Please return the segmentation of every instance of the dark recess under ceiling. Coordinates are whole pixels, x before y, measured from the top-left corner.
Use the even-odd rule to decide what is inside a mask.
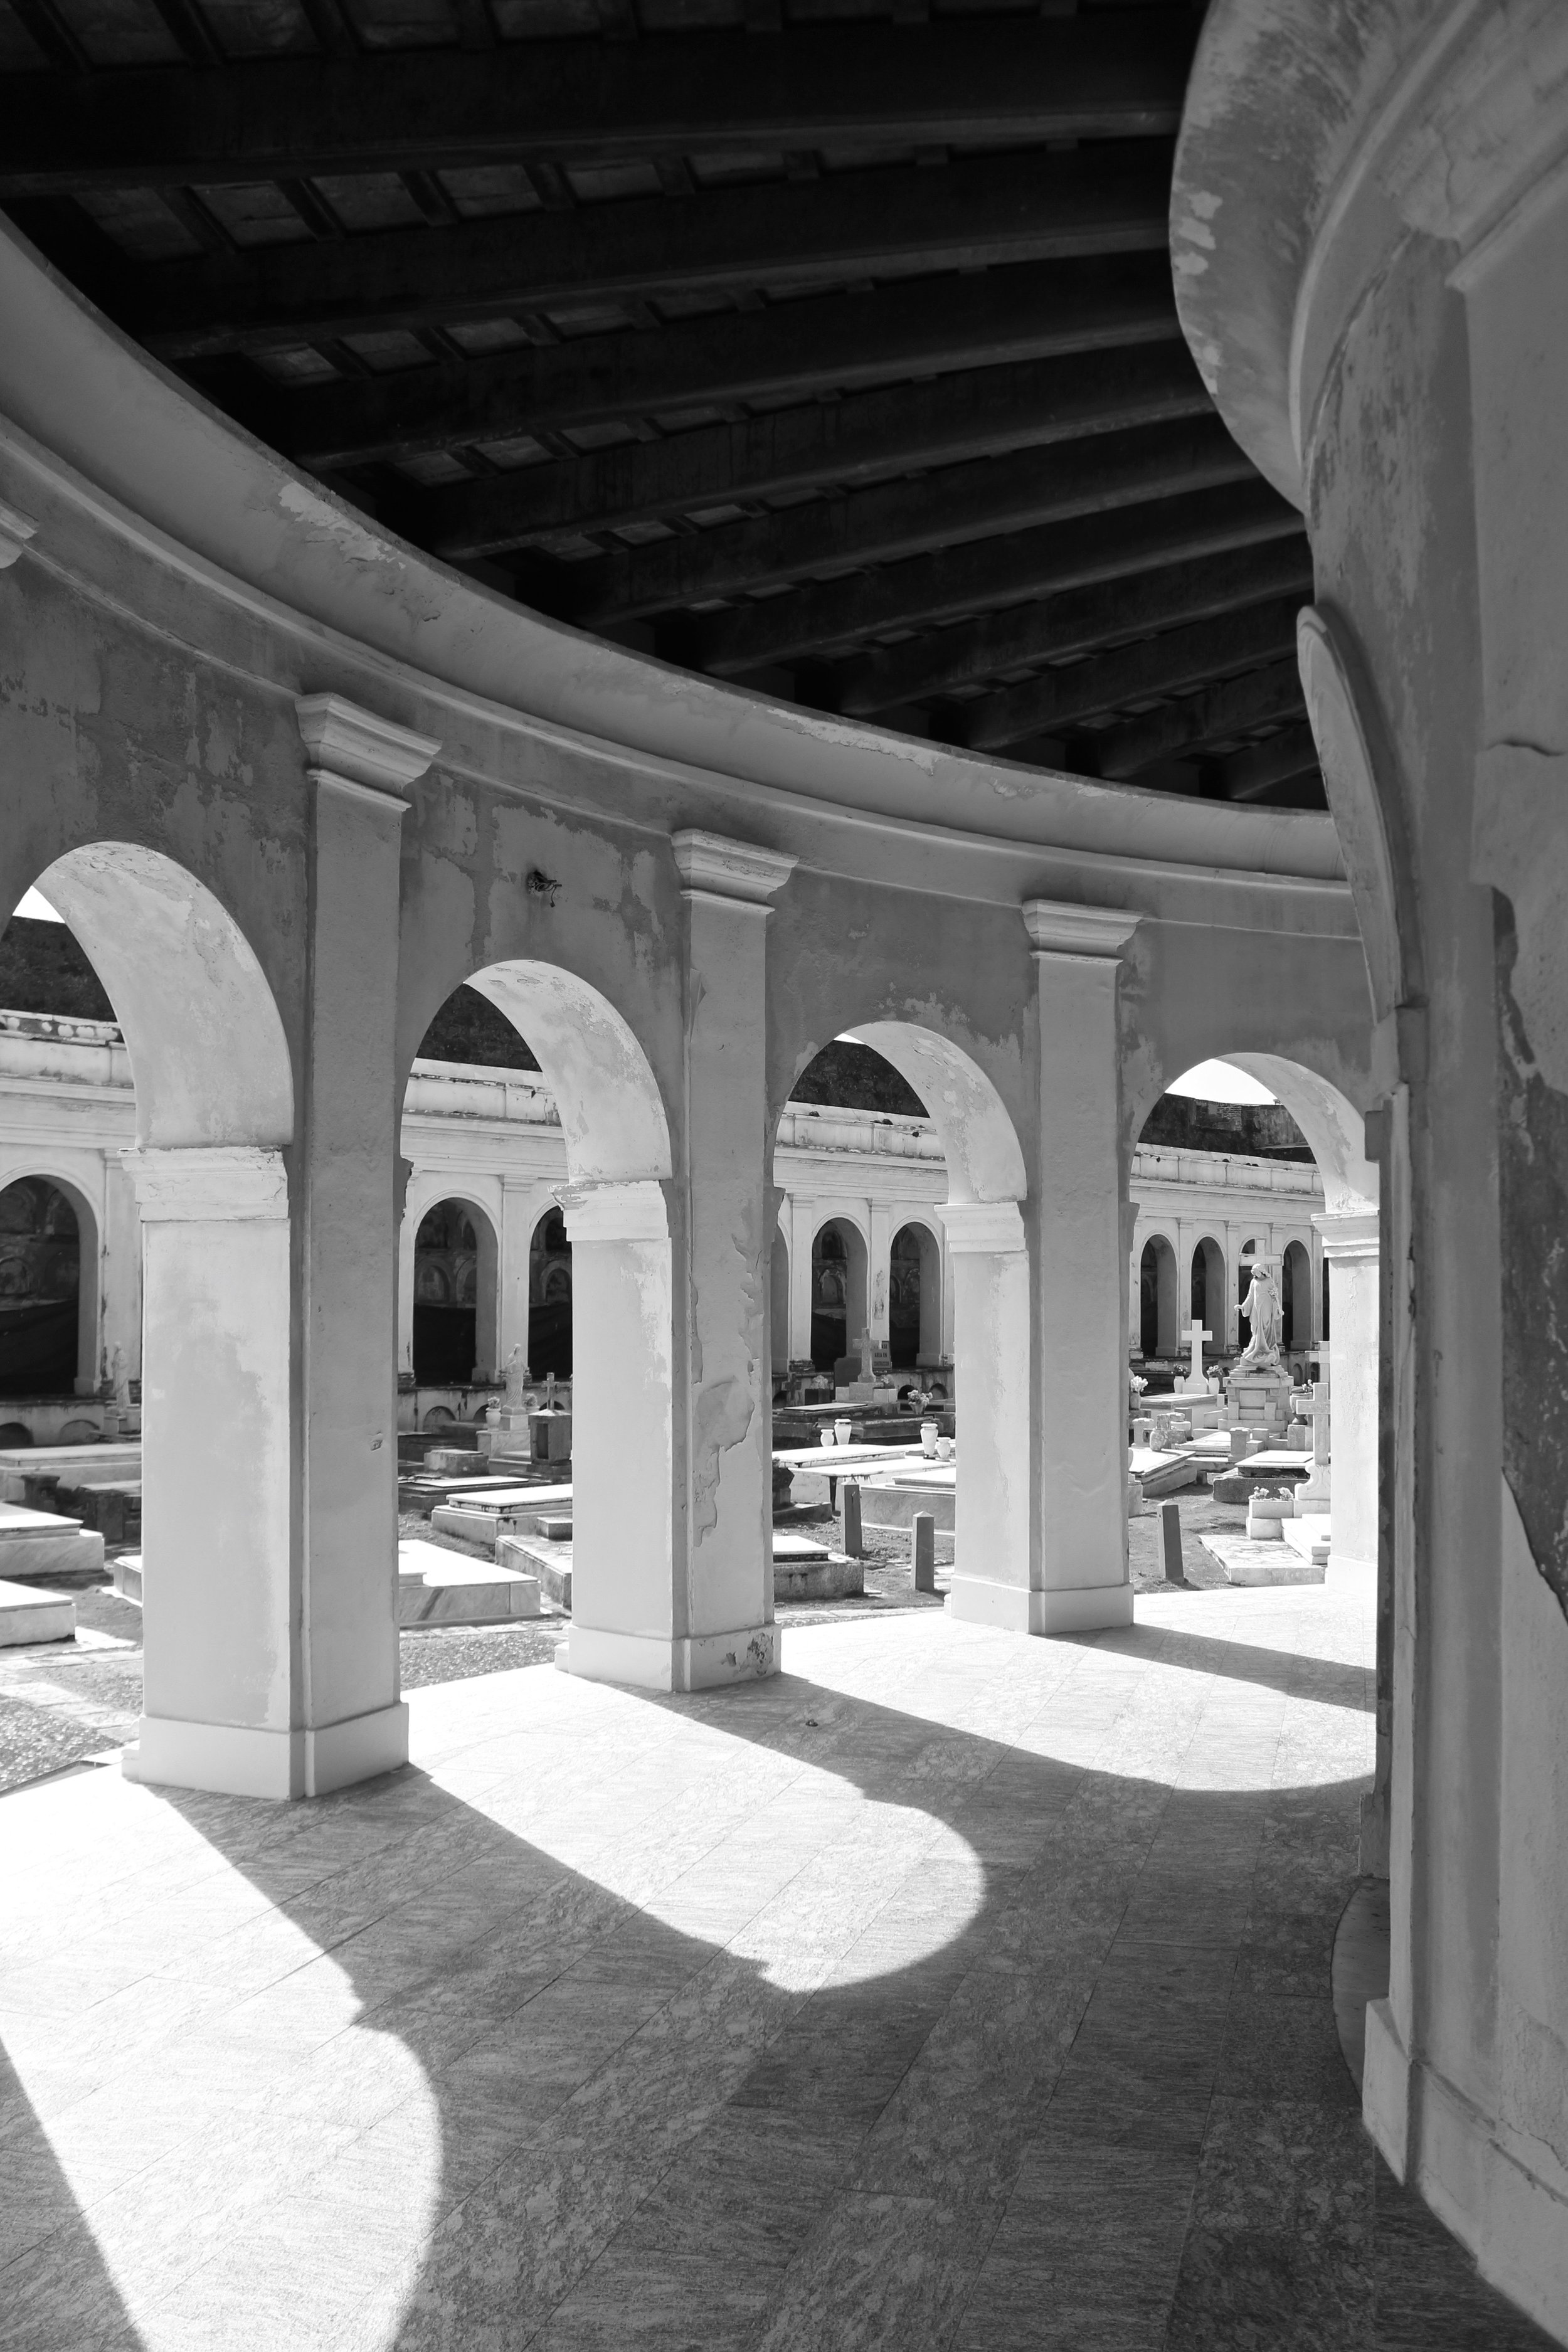
[[[416,544],[547,614],[709,675],[976,751],[1137,787],[1300,806],[1324,804],[1294,659],[1294,613],[1312,590],[1302,519],[1259,478],[1217,418],[1177,328],[1166,236],[1171,158],[1200,11],[1183,1],[1034,7],[873,0],[0,0],[0,205],[112,318],[237,421]]]

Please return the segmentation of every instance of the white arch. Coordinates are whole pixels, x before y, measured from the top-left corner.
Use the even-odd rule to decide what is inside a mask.
[[[1256,1078],[1286,1107],[1304,1135],[1323,1180],[1326,1211],[1331,1214],[1361,1213],[1376,1208],[1378,1198],[1378,1170],[1365,1156],[1363,1116],[1337,1087],[1303,1066],[1282,1055],[1248,1053],[1226,1053],[1218,1057]]]
[[[237,922],[201,882],[169,858],[140,845],[104,841],[66,853],[36,878],[37,886],[72,929],[103,983],[124,1036],[134,1084],[138,1144],[155,1148],[288,1145],[294,1133],[294,1080],[282,1021],[260,963]]]
[[[993,1082],[966,1053],[936,1032],[908,1021],[885,1021],[856,1025],[854,1034],[896,1067],[922,1100],[941,1137],[948,1169],[950,1203],[1022,1202],[1027,1192],[1024,1158],[1013,1120]]]
[[[597,989],[563,968],[538,961],[510,960],[469,975],[467,983],[495,1004],[530,1045],[553,1093],[562,1125],[570,1181],[665,1180],[672,1173],[671,1146],[664,1104],[647,1056],[626,1021]]]

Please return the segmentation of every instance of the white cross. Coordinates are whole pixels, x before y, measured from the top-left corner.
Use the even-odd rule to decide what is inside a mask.
[[[1191,1363],[1190,1379],[1193,1389],[1201,1389],[1204,1384],[1203,1347],[1214,1335],[1195,1320],[1184,1334],[1191,1349]]]

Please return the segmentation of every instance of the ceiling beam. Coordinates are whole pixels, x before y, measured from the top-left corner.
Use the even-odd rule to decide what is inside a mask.
[[[953,691],[1030,665],[1087,653],[1179,624],[1214,617],[1277,595],[1311,593],[1312,570],[1309,545],[1299,524],[1259,544],[1243,506],[1240,509],[1241,534],[1221,551],[1049,595],[1047,601],[1019,603],[898,646],[876,649],[846,665],[837,679],[837,709],[847,715],[865,716]]]
[[[1248,479],[1255,469],[1219,418],[1212,415],[1194,421],[1149,426],[1089,441],[987,457],[647,545],[571,568],[568,616],[585,627],[604,626],[870,562],[895,564],[930,550],[1010,534]]]
[[[1304,697],[1297,662],[1290,656],[1199,690],[1095,738],[1101,777],[1120,782],[1166,760],[1184,757],[1205,746],[1247,734],[1262,725],[1300,718],[1304,713]]]
[[[1243,801],[1259,798],[1282,782],[1305,775],[1317,775],[1321,788],[1321,770],[1317,748],[1310,725],[1304,721],[1287,727],[1269,739],[1215,763],[1215,772],[1226,798]]]
[[[331,244],[265,246],[227,260],[212,257],[127,268],[120,317],[157,356],[178,359],[516,311],[674,294],[709,294],[1004,262],[1164,248],[1168,235],[1169,162],[1163,149],[1112,148],[1068,153],[1021,152],[955,162],[940,171],[889,167],[828,175],[817,181],[759,183],[689,198],[647,197],[496,217],[435,231],[426,228],[363,234]]]
[[[965,741],[970,749],[993,751],[1040,735],[1052,735],[1149,698],[1195,686],[1230,671],[1286,656],[1294,648],[1300,597],[1291,596],[1175,629],[1108,653],[1064,664],[965,707]]]
[[[1197,26],[1191,12],[1152,8],[1058,19],[935,24],[917,30],[840,23],[761,43],[721,33],[667,34],[637,45],[590,38],[511,41],[496,47],[384,52],[351,61],[296,57],[231,63],[217,71],[148,67],[100,71],[84,88],[29,83],[26,102],[8,105],[0,199],[87,190],[488,166],[533,158],[602,163],[697,153],[916,147],[1174,135]],[[197,22],[187,0],[157,0],[165,14]]]
[[[1124,513],[1084,518],[957,547],[706,616],[689,625],[689,657],[695,667],[722,677],[836,649],[884,630],[920,627],[990,604],[1002,605],[1142,572],[1145,568],[1300,532],[1300,515],[1261,481],[1252,480],[1211,491],[1163,499]],[[928,691],[918,685],[903,700],[921,699]]]
[[[1180,340],[1166,254],[1150,251],[1110,259],[1049,261],[895,284],[864,294],[836,293],[668,326],[662,330],[588,336],[476,360],[465,367],[421,368],[245,397],[225,387],[231,404],[247,406],[256,429],[287,455],[312,467],[405,459],[426,451],[760,398],[853,389],[914,373],[990,367],[1031,359]]]
[[[1211,401],[1184,346],[1156,345],[986,368],[775,411],[735,424],[701,427],[650,443],[624,443],[573,462],[530,466],[512,474],[428,490],[411,511],[411,532],[442,556],[463,561],[552,534],[607,530],[827,483],[849,488],[908,467],[938,466],[1209,414]]]

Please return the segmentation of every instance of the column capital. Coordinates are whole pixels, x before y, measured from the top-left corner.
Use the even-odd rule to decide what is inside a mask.
[[[658,1179],[586,1181],[562,1185],[552,1195],[563,1211],[572,1244],[598,1242],[639,1242],[668,1243],[669,1236],[668,1213],[662,1185]]]
[[[1043,898],[1032,898],[1022,903],[1022,916],[1037,955],[1064,956],[1077,960],[1118,961],[1142,917],[1138,913],[1052,901]]]
[[[8,568],[16,562],[37,532],[37,525],[29,516],[0,500],[0,571]]]
[[[944,1229],[950,1254],[1018,1254],[1026,1251],[1026,1237],[1019,1204],[1015,1199],[995,1202],[965,1202],[937,1205],[936,1213]]]
[[[425,773],[441,749],[440,741],[416,734],[333,693],[296,698],[295,708],[301,738],[312,758],[309,772],[315,782],[370,800],[382,806],[392,804],[400,816],[407,806],[401,797],[406,788]]]
[[[247,1222],[287,1219],[289,1213],[287,1169],[280,1150],[261,1148],[195,1146],[179,1148],[133,1148],[119,1153],[132,1183],[142,1222]]]
[[[1374,1209],[1344,1213],[1313,1213],[1310,1222],[1321,1238],[1323,1256],[1331,1262],[1358,1259],[1376,1259],[1379,1248],[1380,1222],[1378,1211]]]
[[[682,881],[682,896],[690,898],[706,898],[758,907],[765,912],[773,895],[788,878],[799,861],[794,856],[736,841],[701,830],[687,828],[671,835],[671,847]]]

